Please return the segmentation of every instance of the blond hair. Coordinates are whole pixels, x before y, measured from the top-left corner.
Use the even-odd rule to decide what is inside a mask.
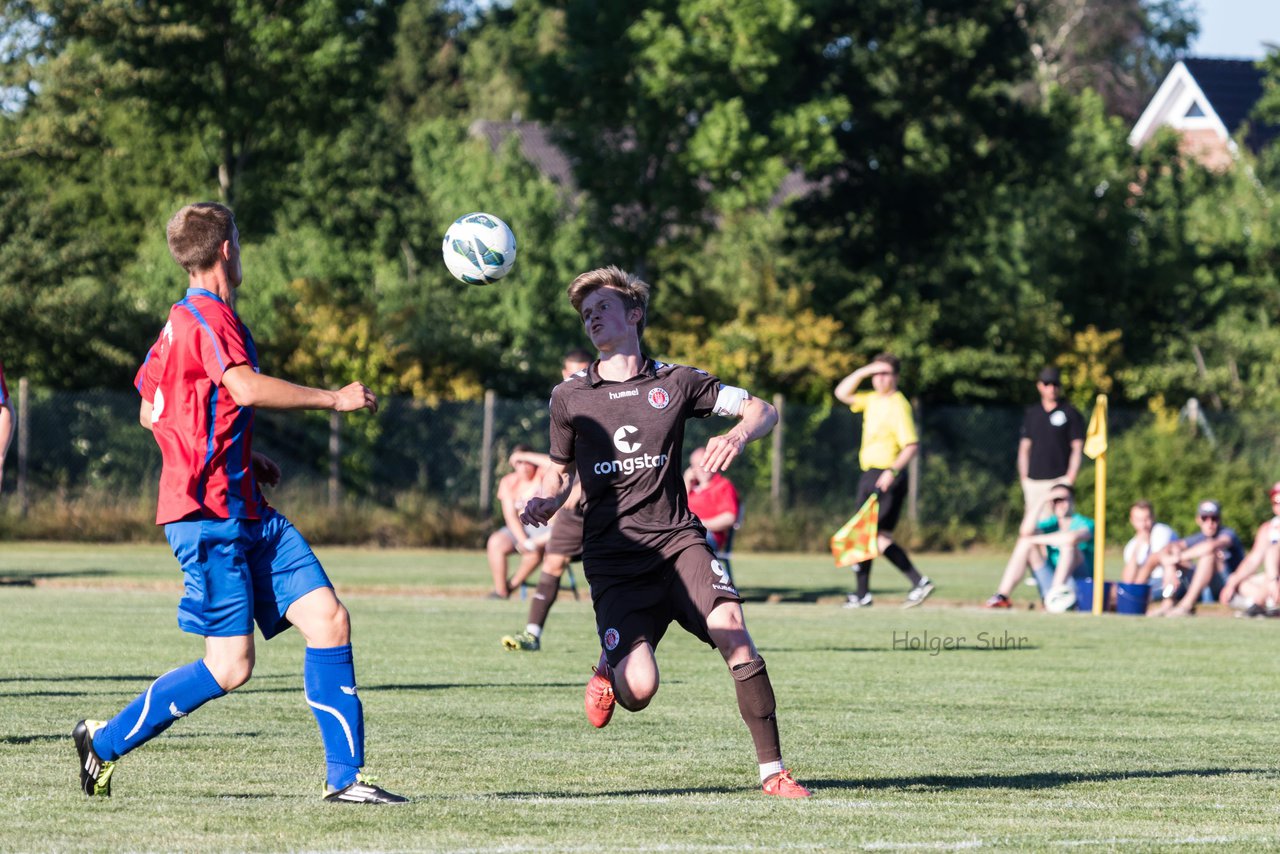
[[[567,290],[568,297],[575,311],[581,314],[582,304],[589,295],[602,288],[610,288],[620,293],[625,310],[636,308],[641,309],[641,317],[637,327],[637,335],[642,335],[646,323],[650,286],[637,276],[626,272],[614,265],[610,265],[583,273],[576,277]]]

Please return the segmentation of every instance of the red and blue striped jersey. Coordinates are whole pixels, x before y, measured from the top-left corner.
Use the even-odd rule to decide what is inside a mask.
[[[258,371],[257,353],[249,329],[226,303],[206,289],[189,288],[184,299],[172,307],[168,321],[136,374],[135,385],[144,400],[151,401],[152,432],[161,450],[163,460],[158,499],[157,524],[163,524],[196,514],[206,518],[259,519],[267,506],[254,476],[251,457],[254,408],[238,406],[221,383],[225,371],[233,366],[248,365]]]

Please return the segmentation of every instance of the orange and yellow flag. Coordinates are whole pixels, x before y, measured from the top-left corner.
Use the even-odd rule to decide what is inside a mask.
[[[873,493],[849,521],[832,536],[830,545],[837,567],[847,567],[878,556],[878,517],[879,507],[878,496]]]

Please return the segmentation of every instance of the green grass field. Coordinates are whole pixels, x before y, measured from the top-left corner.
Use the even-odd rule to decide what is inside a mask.
[[[673,851],[809,849],[1250,850],[1280,847],[1274,700],[1280,677],[1275,622],[1224,618],[1215,607],[1182,621],[978,609],[996,581],[1002,555],[928,555],[919,562],[940,588],[922,609],[899,609],[907,585],[883,562],[873,578],[876,607],[851,613],[838,606],[850,577],[821,556],[740,556],[734,568],[748,599],[748,623],[767,660],[777,693],[785,759],[816,797],[782,802],[759,795],[751,744],[720,656],[674,628],[658,650],[664,685],[651,707],[634,716],[620,710],[604,731],[592,730],[582,714],[582,689],[598,649],[588,602],[562,598],[551,617],[541,653],[505,653],[498,637],[525,625],[526,603],[485,601],[486,571],[480,554],[426,551],[318,550],[354,618],[357,667],[366,713],[370,770],[385,786],[414,798],[406,808],[360,808],[320,803],[323,761],[314,721],[301,696],[301,642],[293,633],[259,647],[257,672],[248,686],[203,708],[119,763],[112,799],[91,801],[79,793],[70,730],[77,718],[112,715],[157,675],[200,655],[201,642],[176,630],[179,573],[164,548],[9,543],[0,559],[0,849],[35,851]],[[929,650],[926,635],[959,648]]]

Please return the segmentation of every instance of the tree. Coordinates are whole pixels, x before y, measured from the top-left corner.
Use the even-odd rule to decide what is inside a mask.
[[[602,252],[660,284],[661,276],[652,276],[657,247],[667,243],[695,247],[714,226],[714,213],[767,204],[792,168],[816,169],[834,162],[833,129],[850,111],[842,93],[800,89],[793,59],[809,45],[812,19],[795,0],[757,0],[730,5],[712,0],[674,0],[640,5],[612,0],[522,0],[515,5],[514,37],[528,50],[518,52],[534,115],[554,125],[573,161],[589,217],[596,225]]]
[[[1015,13],[1025,29],[1035,69],[1035,90],[1040,100],[1046,100],[1053,88],[1064,88],[1075,94],[1091,88],[1103,96],[1109,113],[1119,115],[1132,123],[1137,117],[1177,57],[1186,50],[1198,31],[1194,6],[1186,0],[1026,0],[1015,7]]]
[[[281,166],[301,156],[300,138],[323,131],[357,109],[373,88],[387,53],[396,4],[382,0],[178,0],[141,4],[120,0],[8,0],[0,25],[7,33],[17,28],[26,34],[4,58],[5,86],[22,88],[25,104],[54,119],[53,128],[27,150],[56,146],[70,134],[82,144],[93,133],[96,115],[86,104],[126,100],[147,113],[161,132],[196,140],[203,149],[223,202],[236,208],[242,222],[268,222],[271,207],[289,188],[278,180]]]

